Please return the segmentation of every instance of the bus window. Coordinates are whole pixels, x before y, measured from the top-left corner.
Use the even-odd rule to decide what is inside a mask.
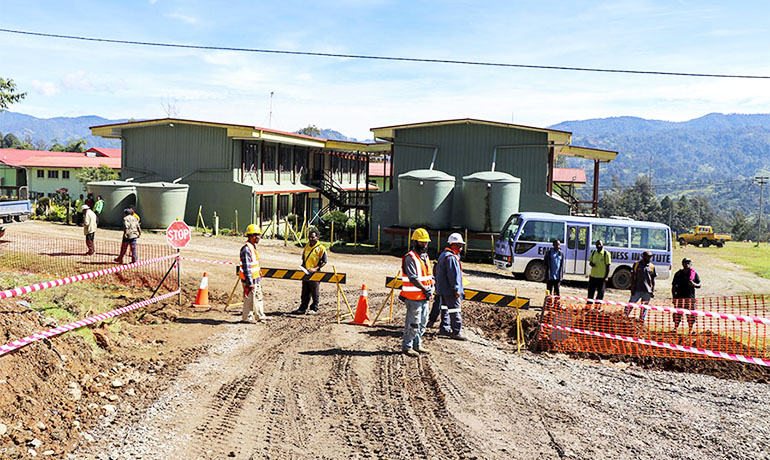
[[[666,229],[642,228],[631,228],[631,247],[633,248],[659,250],[668,250],[668,241]]]
[[[577,240],[578,244],[578,250],[584,250],[586,249],[587,237],[587,227],[580,227],[578,230],[578,236]]]
[[[567,245],[568,249],[575,249],[576,243],[576,230],[574,227],[570,228],[568,233]]]
[[[514,215],[509,219],[504,228],[501,237],[501,239],[506,241],[512,239],[516,234],[518,230],[521,223],[521,218]]]
[[[544,242],[548,243],[555,239],[557,239],[564,243],[565,223],[563,222],[552,222],[533,220],[529,220],[525,223],[518,241]]]
[[[592,236],[594,241],[602,240],[605,246],[610,247],[628,247],[628,228],[625,226],[601,225],[594,224],[592,228]]]

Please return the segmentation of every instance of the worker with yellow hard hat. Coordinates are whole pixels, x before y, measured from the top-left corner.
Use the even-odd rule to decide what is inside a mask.
[[[265,321],[266,317],[263,306],[263,297],[261,287],[261,270],[259,262],[259,257],[256,247],[261,238],[261,231],[255,224],[249,224],[246,230],[247,240],[240,250],[240,265],[239,276],[243,286],[244,292],[242,312],[242,322],[251,323],[255,323],[255,313],[259,321]]]
[[[412,248],[402,259],[402,290],[399,298],[406,303],[406,312],[405,325],[402,340],[402,352],[409,356],[416,356],[420,353],[428,353],[427,349],[422,346],[422,337],[426,329],[430,301],[434,292],[434,280],[427,252],[427,247],[431,240],[427,230],[418,227],[411,236]]]

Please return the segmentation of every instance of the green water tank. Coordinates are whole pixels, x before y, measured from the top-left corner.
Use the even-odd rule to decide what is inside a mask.
[[[452,197],[455,186],[455,178],[441,171],[424,169],[409,171],[398,176],[398,205],[399,227],[426,227],[436,229],[443,229],[450,228],[450,224],[452,209]]]
[[[482,171],[463,177],[462,191],[464,212],[464,224],[469,230],[479,232],[499,232],[511,214],[517,213],[519,209],[521,179],[503,172],[489,171]]]
[[[93,194],[94,198],[101,196],[104,201],[104,206],[102,212],[99,216],[99,225],[102,227],[117,227],[122,228],[123,210],[131,205],[135,205],[137,200],[135,183],[115,180],[109,181],[99,181],[87,183],[88,192]]]
[[[149,183],[136,183],[138,212],[143,228],[165,228],[177,219],[183,220],[185,214],[189,185],[166,182],[153,182]]]

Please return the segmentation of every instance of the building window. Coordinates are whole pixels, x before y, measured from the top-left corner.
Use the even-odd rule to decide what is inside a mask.
[[[304,215],[305,217],[305,202],[308,194],[303,193],[301,194],[295,194],[293,202],[293,213],[298,216],[301,220]]]
[[[59,178],[58,170],[48,170],[48,178],[57,179]]]
[[[263,154],[264,170],[268,172],[272,172],[276,170],[276,154],[277,146],[272,144],[263,144]]]
[[[290,195],[278,195],[278,213],[280,217],[285,217],[290,213],[289,202]]]
[[[41,169],[40,169],[38,170],[37,171],[37,178],[44,178],[45,176],[45,171]]]
[[[307,174],[307,169],[309,158],[309,153],[307,148],[303,148],[297,147],[295,149],[294,160],[295,184],[298,176],[299,180]]]
[[[63,170],[62,173],[62,179],[69,179],[70,177],[70,171],[66,170]]]
[[[288,146],[281,146],[280,148],[279,163],[279,167],[281,172],[292,172],[292,147]]]
[[[260,206],[261,214],[261,218],[264,219],[271,220],[273,216],[273,195],[261,195],[261,202]]]
[[[259,151],[260,143],[245,143],[242,156],[242,166],[244,174],[244,179],[246,174],[255,174],[261,182],[259,175],[261,171],[261,165],[259,155]]]

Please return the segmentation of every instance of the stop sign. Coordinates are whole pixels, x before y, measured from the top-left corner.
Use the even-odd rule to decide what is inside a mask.
[[[178,249],[186,247],[191,239],[191,233],[190,229],[184,221],[176,221],[171,223],[167,229],[166,234],[168,243],[173,247]]]

